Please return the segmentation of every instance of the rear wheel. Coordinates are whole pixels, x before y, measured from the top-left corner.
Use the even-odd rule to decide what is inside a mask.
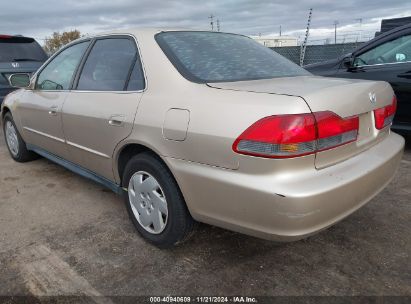
[[[33,160],[39,157],[38,155],[31,151],[27,150],[26,144],[19,133],[17,128],[13,120],[13,118],[10,112],[5,114],[3,122],[3,129],[6,143],[10,154],[13,159],[18,162],[25,162]]]
[[[157,157],[150,153],[142,153],[133,157],[126,166],[123,178],[123,187],[128,189],[125,199],[126,204],[129,215],[138,232],[142,235],[144,239],[161,248],[166,248],[171,247],[186,240],[190,236],[195,224],[186,206],[184,199],[176,182],[166,166]]]

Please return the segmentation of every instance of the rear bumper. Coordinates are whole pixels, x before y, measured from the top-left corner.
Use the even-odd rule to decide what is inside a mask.
[[[269,175],[248,174],[234,170],[229,170],[173,159],[166,159],[174,174],[181,188],[191,214],[196,220],[243,233],[271,240],[286,241],[297,240],[313,234],[334,224],[358,209],[369,201],[391,181],[400,163],[404,146],[404,138],[392,132],[380,142],[366,151],[338,164],[322,169],[302,170],[300,174],[281,172],[275,172]]]

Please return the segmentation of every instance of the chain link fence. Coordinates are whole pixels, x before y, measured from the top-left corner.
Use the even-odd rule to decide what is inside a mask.
[[[345,54],[350,53],[357,48],[361,46],[364,42],[360,42],[356,43],[331,44],[323,45],[307,45],[305,55],[303,66],[304,65],[321,62],[337,58]],[[300,58],[301,46],[294,46],[290,47],[276,47],[270,48],[290,60],[297,64],[301,63],[300,62]]]

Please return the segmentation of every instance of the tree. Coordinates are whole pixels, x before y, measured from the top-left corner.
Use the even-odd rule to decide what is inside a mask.
[[[81,37],[81,33],[77,30],[73,30],[71,31],[64,32],[62,33],[58,32],[54,32],[51,37],[46,37],[45,42],[44,48],[46,52],[50,55],[54,53],[62,47],[68,43]]]

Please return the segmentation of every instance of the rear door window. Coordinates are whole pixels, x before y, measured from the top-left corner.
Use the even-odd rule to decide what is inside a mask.
[[[137,47],[132,39],[124,38],[104,38],[96,41],[84,65],[78,81],[77,90],[96,91],[121,91],[138,89],[141,85],[142,78],[141,67],[137,54]],[[131,77],[131,84],[128,84]],[[136,66],[136,71],[132,70]]]
[[[135,63],[130,76],[130,79],[127,86],[127,91],[139,91],[144,89],[145,87],[145,83],[144,74],[142,69],[141,62],[138,57]]]

